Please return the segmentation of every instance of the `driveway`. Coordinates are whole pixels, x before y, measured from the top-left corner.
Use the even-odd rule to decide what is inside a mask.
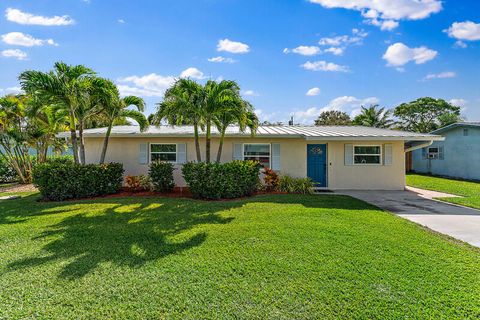
[[[408,190],[402,191],[362,191],[350,190],[335,192],[357,198],[372,204],[382,209],[387,210],[397,215],[427,227],[431,229],[469,243],[480,248],[480,211],[464,207],[452,205],[431,199],[435,197],[444,197],[453,196],[447,194],[408,187]]]

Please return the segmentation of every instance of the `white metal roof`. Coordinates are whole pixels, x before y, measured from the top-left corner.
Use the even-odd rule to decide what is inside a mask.
[[[429,134],[425,134],[395,130],[356,126],[296,126],[260,126],[256,132],[255,137],[285,138],[303,138],[307,140],[417,140],[444,140],[441,136]],[[141,133],[138,126],[116,126],[112,128],[111,137],[193,137],[194,131],[192,126],[175,126],[163,125],[161,126],[151,126],[144,132]],[[238,126],[229,126],[226,132],[226,136],[231,137],[241,137],[250,136],[250,131],[241,132]],[[84,131],[84,137],[100,137],[104,136],[106,132],[106,128],[97,128],[93,129],[88,129]],[[70,137],[70,132],[62,132],[57,137]],[[212,136],[218,136],[219,132],[212,126]],[[203,135],[206,133],[202,132],[199,134]]]

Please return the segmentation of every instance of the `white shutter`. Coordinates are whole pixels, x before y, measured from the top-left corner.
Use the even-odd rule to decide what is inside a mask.
[[[280,157],[280,144],[278,143],[272,143],[271,146],[271,169],[275,171],[279,171],[281,170]]]
[[[345,165],[353,165],[353,148],[354,148],[352,144],[345,144],[344,149],[345,147],[344,158]]]
[[[139,164],[148,164],[148,144],[146,143],[141,143],[139,146]]]
[[[233,160],[243,160],[243,148],[242,144],[234,144],[233,153]]]
[[[393,145],[391,144],[385,144],[384,147],[384,165],[392,165],[393,161]]]
[[[183,164],[187,162],[186,145],[186,143],[178,143],[176,152],[177,152],[176,156],[177,160],[176,162],[180,164]]]

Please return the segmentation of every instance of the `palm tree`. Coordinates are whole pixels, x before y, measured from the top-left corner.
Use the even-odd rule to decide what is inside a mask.
[[[180,125],[189,124],[193,125],[194,131],[194,137],[197,161],[200,162],[202,161],[201,157],[199,139],[199,129],[203,129],[203,118],[204,112],[202,107],[202,103],[204,95],[204,91],[202,86],[196,82],[190,79],[178,79],[165,93],[163,102],[157,105],[157,110],[151,122],[159,125],[162,120],[166,120],[170,125]]]
[[[391,110],[385,110],[385,108],[381,108],[377,105],[371,105],[370,107],[366,108],[362,106],[361,113],[354,118],[353,122],[355,125],[359,125],[363,126],[381,128],[388,128],[392,126],[393,122],[394,121],[390,118]]]
[[[214,122],[217,129],[220,133],[220,138],[216,161],[220,163],[224,143],[224,139],[226,131],[229,125],[238,124],[241,132],[245,132],[246,128],[249,128],[252,136],[254,135],[258,127],[259,121],[257,116],[253,111],[253,106],[249,102],[245,101],[239,97],[228,103],[227,109],[225,109],[215,117]]]
[[[54,70],[49,72],[43,72],[31,70],[21,73],[19,78],[22,89],[28,94],[35,94],[51,100],[56,107],[64,109],[69,114],[69,123],[74,159],[76,163],[79,163],[79,158],[77,134],[77,120],[79,109],[88,104],[89,94],[89,90],[91,87],[91,78],[95,75],[94,71],[82,65],[71,66],[61,62],[57,62],[54,66]],[[83,140],[79,141],[83,146]]]
[[[100,163],[104,163],[112,128],[115,123],[122,122],[127,118],[135,120],[139,125],[140,131],[144,131],[148,126],[148,121],[143,113],[145,106],[144,100],[135,96],[128,96],[121,98],[117,87],[111,82],[109,83],[111,99],[105,106],[101,115],[104,118],[108,125],[106,134],[104,140],[102,151],[100,159]],[[127,109],[131,106],[135,106],[137,110]]]
[[[210,163],[211,139],[211,127],[218,116],[226,113],[239,97],[240,88],[235,81],[227,80],[223,80],[218,83],[212,80],[208,80],[204,87],[205,94],[202,103],[202,113],[206,130],[206,162]]]

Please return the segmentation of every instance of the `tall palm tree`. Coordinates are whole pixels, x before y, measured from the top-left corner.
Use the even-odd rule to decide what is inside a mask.
[[[217,129],[220,133],[220,138],[216,161],[220,163],[226,131],[229,125],[238,124],[241,132],[244,132],[248,126],[253,137],[258,127],[259,121],[257,116],[253,111],[253,106],[249,102],[245,101],[239,97],[228,102],[228,107],[226,108],[215,117],[214,122]]]
[[[240,87],[235,81],[227,80],[222,80],[220,83],[213,80],[208,80],[204,87],[204,99],[202,102],[202,113],[206,130],[206,162],[209,163],[211,154],[211,126],[219,115],[224,114],[239,97]]]
[[[355,125],[359,125],[371,127],[382,128],[388,128],[392,126],[393,122],[391,118],[391,110],[385,110],[385,108],[381,108],[377,105],[372,105],[367,108],[362,106],[361,113],[354,118],[353,122]]]
[[[202,105],[204,94],[203,86],[192,80],[182,78],[184,79],[178,79],[165,93],[163,102],[157,105],[157,110],[153,118],[153,123],[160,125],[161,121],[165,120],[171,125],[180,125],[189,124],[193,125],[195,146],[196,150],[196,157],[198,162],[202,161],[199,140],[199,129],[203,129],[203,119],[204,113]]]
[[[135,96],[128,96],[121,98],[117,87],[111,82],[109,83],[111,99],[105,106],[101,115],[104,118],[108,125],[106,134],[104,140],[102,151],[100,159],[100,163],[104,163],[109,141],[109,139],[113,125],[118,122],[123,122],[127,118],[135,120],[139,125],[140,131],[144,131],[148,126],[149,122],[143,113],[145,106],[144,100]],[[137,110],[129,109],[128,108],[133,105]]]
[[[91,87],[91,78],[96,74],[93,70],[81,65],[72,66],[58,61],[54,66],[54,70],[49,72],[43,72],[31,70],[21,73],[19,77],[20,83],[22,88],[26,93],[39,95],[52,100],[52,103],[58,107],[66,110],[69,116],[69,123],[74,159],[76,163],[79,163],[79,152],[77,136],[77,120],[79,109],[88,104],[89,94],[89,90]],[[83,140],[79,142],[83,145]]]

